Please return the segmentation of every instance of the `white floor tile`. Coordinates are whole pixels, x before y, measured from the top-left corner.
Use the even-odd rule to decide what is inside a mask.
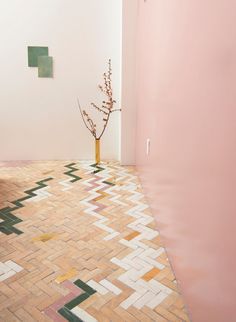
[[[10,260],[4,263],[8,266],[8,267],[16,272],[19,272],[23,270],[23,268],[14,262]]]
[[[136,292],[135,292],[124,301],[120,304],[121,307],[125,309],[127,309],[132,305],[141,297],[142,297],[142,294],[140,294]]]
[[[138,309],[140,309],[145,305],[146,305],[147,302],[149,302],[154,299],[156,295],[153,293],[149,291],[150,292],[148,292],[136,301],[136,302],[132,305]]]
[[[78,307],[76,307],[71,310],[77,317],[86,322],[97,322],[97,320],[85,311],[77,306]]]
[[[149,302],[147,304],[148,307],[152,309],[153,309],[161,303],[168,295],[166,293],[162,292],[161,292],[157,295],[156,296],[156,297]]]
[[[95,281],[91,280],[88,282],[87,283],[88,285],[94,289],[99,293],[103,295],[107,294],[108,292],[108,290],[104,287]]]
[[[113,293],[117,295],[119,295],[122,291],[117,287],[107,280],[105,279],[104,279],[100,281],[100,284],[109,290]]]

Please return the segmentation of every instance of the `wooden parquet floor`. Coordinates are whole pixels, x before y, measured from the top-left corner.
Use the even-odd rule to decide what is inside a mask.
[[[176,280],[170,266],[152,215],[146,202],[135,170],[131,167],[122,167],[116,163],[102,163],[99,167],[88,162],[45,161],[43,162],[0,163],[0,321],[8,322],[15,321],[29,322],[34,321],[83,321],[87,322],[126,321],[189,321],[182,298],[178,290]]]

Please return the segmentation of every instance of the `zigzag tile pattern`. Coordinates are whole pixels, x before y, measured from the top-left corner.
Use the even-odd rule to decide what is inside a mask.
[[[122,167],[117,163],[112,162],[99,165],[83,162],[47,161],[11,166],[0,167],[0,191],[1,213],[0,226],[13,229],[8,235],[5,231],[0,232],[1,253],[0,258],[0,321],[85,321],[89,322],[132,321],[189,321],[184,304],[154,221],[134,169],[130,167]],[[46,177],[50,172],[50,178]]]
[[[86,321],[97,321],[86,312],[78,307],[77,306],[81,303],[86,300],[96,292],[94,289],[85,283],[78,279],[73,283],[66,281],[62,285],[67,288],[70,292],[70,293],[58,300],[45,310],[44,313],[49,317],[57,321],[65,321],[59,316],[61,316],[67,320],[77,321],[79,322],[83,321],[82,318],[86,317]]]
[[[18,234],[24,233],[18,229],[14,226],[18,223],[22,221],[21,219],[13,215],[12,212],[17,210],[22,207],[24,207],[24,204],[22,202],[30,201],[32,199],[36,200],[40,200],[48,197],[50,194],[46,192],[47,184],[44,184],[47,182],[51,180],[52,180],[52,178],[48,178],[43,180],[36,183],[37,187],[30,189],[24,192],[28,195],[26,196],[25,196],[12,202],[11,203],[15,206],[13,207],[7,207],[0,209],[0,218],[3,222],[0,222],[0,232],[2,232],[8,235],[14,233]]]
[[[63,191],[66,191],[72,189],[72,185],[71,184],[81,179],[80,177],[75,174],[75,173],[78,169],[74,167],[77,164],[75,163],[71,163],[65,166],[66,167],[70,170],[65,172],[65,175],[67,175],[71,178],[61,181],[60,183],[63,187],[64,185]]]

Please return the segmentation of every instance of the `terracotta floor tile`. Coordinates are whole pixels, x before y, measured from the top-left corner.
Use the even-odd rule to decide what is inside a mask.
[[[143,280],[148,281],[152,279],[159,273],[160,273],[161,270],[157,268],[154,268],[152,269],[144,275],[143,274],[142,279],[145,279]]]
[[[159,236],[154,219],[144,196],[134,167],[122,167],[116,162],[103,163],[98,167],[87,161],[69,161],[26,162],[6,163],[0,167],[1,184],[0,203],[0,274],[5,262],[10,261],[23,268],[20,272],[16,271],[13,276],[0,282],[0,321],[21,321],[25,322],[36,321],[65,321],[64,317],[57,312],[58,308],[68,316],[75,317],[75,313],[87,316],[89,320],[102,322],[167,321],[189,321],[182,297],[179,293],[175,279]],[[91,289],[88,284],[91,279],[103,288],[103,294]],[[159,303],[152,310],[148,305],[147,298],[152,303]],[[135,303],[139,298],[144,298],[144,302]],[[83,285],[83,291],[77,285]]]

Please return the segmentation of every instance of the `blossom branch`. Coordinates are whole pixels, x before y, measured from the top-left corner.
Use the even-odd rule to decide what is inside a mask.
[[[96,125],[85,110],[82,110],[78,99],[78,103],[83,121],[85,125],[91,133],[96,139],[100,139],[104,133],[109,121],[110,117],[110,116],[113,112],[117,112],[122,110],[120,109],[114,109],[114,105],[117,101],[113,99],[112,80],[111,78],[112,74],[111,59],[109,59],[108,64],[108,71],[104,73],[103,74],[104,86],[100,85],[98,86],[100,90],[107,98],[107,100],[102,101],[102,104],[100,108],[96,103],[91,103],[92,108],[93,107],[100,112],[104,114],[103,120],[104,124],[101,132],[100,135],[97,135]]]

